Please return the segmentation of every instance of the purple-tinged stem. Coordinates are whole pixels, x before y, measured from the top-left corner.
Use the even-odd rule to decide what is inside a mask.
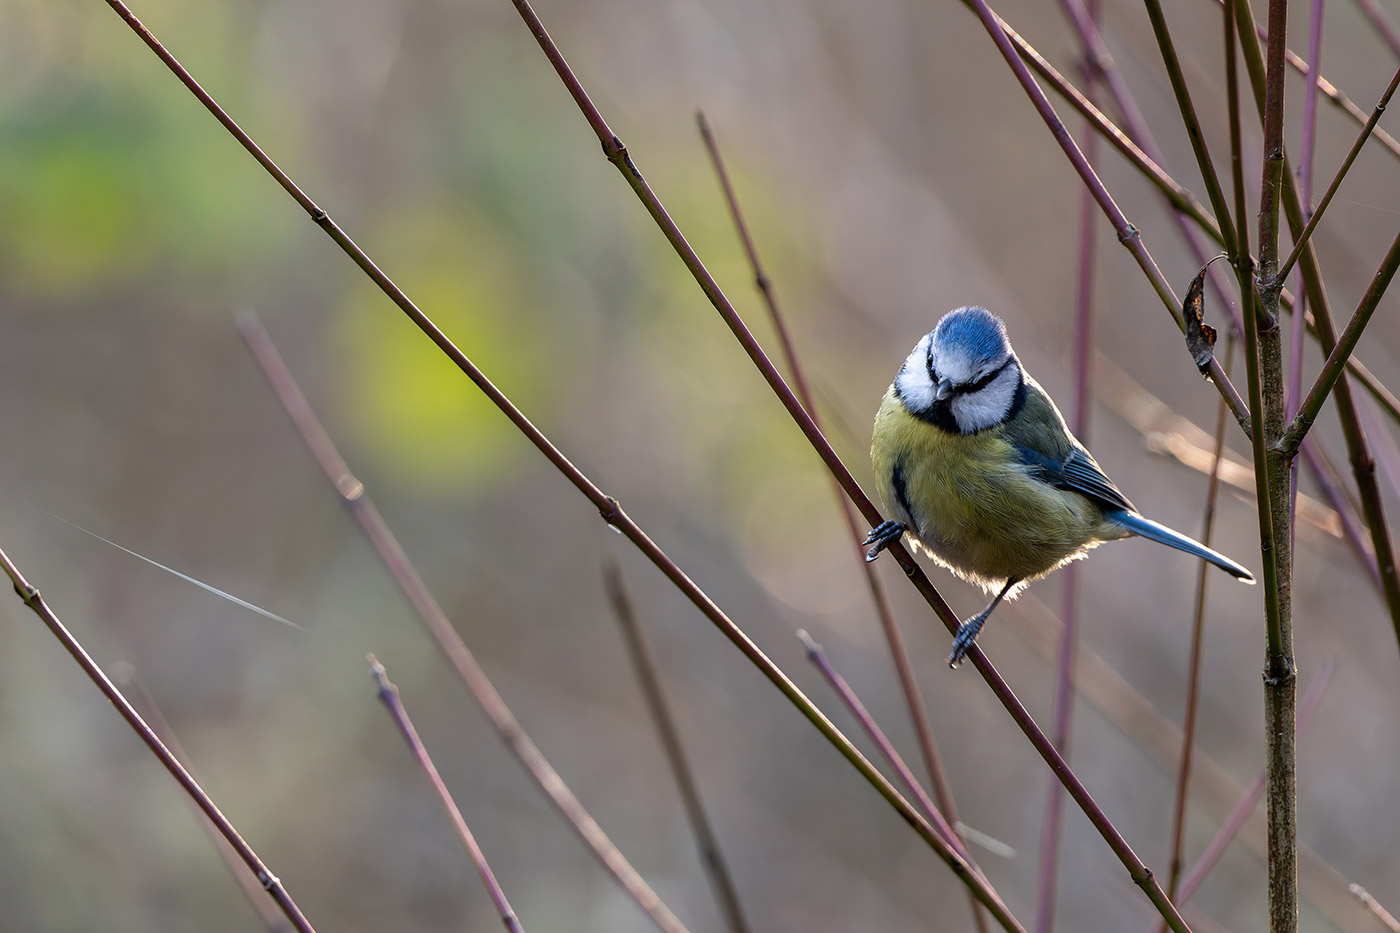
[[[1375,0],[1355,0],[1356,4],[1370,21],[1377,32],[1396,56],[1400,56],[1400,34],[1390,22]]]
[[[1298,169],[1300,196],[1305,216],[1310,219],[1313,212],[1312,200],[1317,129],[1317,112],[1318,86],[1314,76],[1306,82],[1304,99],[1301,161]],[[1306,297],[1302,290],[1300,273],[1293,313],[1293,325],[1290,338],[1287,417],[1294,417],[1301,399],[1304,316],[1306,309]],[[1309,24],[1309,60],[1320,67],[1324,0],[1312,0]],[[1296,467],[1295,463],[1290,497],[1296,502]]]
[[[1362,399],[1358,404],[1358,413],[1362,420],[1363,427],[1373,440],[1374,454],[1383,474],[1393,490],[1400,494],[1400,450],[1394,438],[1382,423],[1373,403],[1368,399]]]
[[[1301,162],[1298,169],[1300,197],[1305,217],[1310,221],[1313,213],[1313,183],[1317,130],[1317,104],[1319,91],[1316,77],[1320,71],[1324,0],[1312,0],[1309,28],[1308,60],[1316,65],[1305,86],[1301,151]],[[1296,415],[1302,392],[1303,338],[1305,331],[1306,297],[1300,269],[1294,291],[1296,296],[1292,311],[1288,368],[1286,419]],[[1296,536],[1296,512],[1299,464],[1294,457],[1289,474],[1289,510],[1293,520],[1290,524],[1290,533]]]
[[[1315,481],[1339,517],[1345,536],[1358,559],[1366,569],[1383,597],[1384,589],[1378,565],[1365,530],[1356,514],[1352,503],[1343,491],[1341,477],[1328,457],[1312,438],[1306,438],[1300,448],[1300,455],[1312,474]]]
[[[1182,857],[1199,697],[1199,689],[1209,565],[1202,560],[1198,576],[1193,617],[1185,714],[1183,723],[1181,752],[1173,811],[1168,893],[1177,901],[1183,865]],[[1215,445],[1203,519],[1201,542],[1207,546],[1211,544],[1220,483],[1220,467],[1223,457],[1226,412],[1222,404],[1218,412],[1215,436]],[[1233,337],[1228,337],[1226,352],[1226,368],[1229,369],[1234,347]]]
[[[523,929],[505,894],[417,732],[403,704],[397,687],[388,680],[386,669],[372,653],[367,656],[371,675],[377,684],[379,698],[402,735],[419,766],[429,781],[436,796],[447,813],[454,830],[477,871],[507,931],[511,933],[523,933]]]
[[[1400,922],[1363,887],[1359,884],[1354,883],[1349,886],[1350,892],[1358,899],[1377,920],[1393,933],[1400,933]]]
[[[924,702],[886,590],[873,564],[865,560],[865,548],[861,545],[867,534],[861,529],[850,501],[843,495],[839,482],[833,477],[834,492],[854,547],[854,556],[866,580],[882,631],[888,644],[923,759],[938,804],[954,827],[959,826],[959,816],[947,771],[943,764]],[[720,148],[704,114],[697,113],[698,129],[714,168],[757,288],[778,336],[785,364],[800,402],[818,429],[825,431],[817,404],[802,366],[771,280],[761,261],[728,173]],[[986,922],[972,897],[974,924],[979,933],[986,933]]]
[[[842,703],[856,720],[924,812],[932,824],[952,847],[960,850],[969,858],[964,843],[919,782],[887,736],[843,676],[835,669],[819,643],[815,641],[807,631],[800,629],[796,633],[809,659],[827,681]]]
[[[1368,115],[1346,94],[1318,71],[1317,82],[1320,91],[1332,104],[1346,113],[1358,124],[1365,124]],[[1384,147],[1395,157],[1400,157],[1400,142],[1383,130],[1377,129],[1372,135],[1373,139]],[[1314,71],[1311,65],[1290,49],[1286,53],[1288,64],[1306,78],[1310,78]],[[1249,23],[1253,27],[1255,38],[1263,38],[1266,34],[1265,27],[1250,20]],[[1222,7],[1228,0],[1213,0]]]
[[[1400,68],[1396,73],[1363,125],[1347,155],[1343,160],[1317,205],[1308,215],[1302,231],[1295,239],[1294,245],[1285,260],[1280,264],[1279,275],[1281,279],[1286,277],[1300,256],[1324,213],[1368,138],[1374,134],[1376,125],[1400,83]],[[1308,89],[1316,86],[1310,83]]]
[[[682,799],[683,806],[699,849],[703,866],[718,908],[733,933],[746,933],[749,929],[731,874],[707,814],[675,721],[667,702],[656,665],[643,633],[620,569],[615,562],[609,560],[604,566],[604,582],[646,702]]]
[[[1093,348],[1093,296],[1096,204],[1087,188],[1081,188],[1078,224],[1075,305],[1072,352],[1074,387],[1071,410],[1071,429],[1083,444],[1088,444]],[[1074,664],[1078,642],[1078,567],[1071,563],[1062,574],[1061,632],[1052,709],[1052,737],[1058,751],[1068,759],[1072,724]],[[1049,780],[1041,833],[1037,880],[1035,933],[1050,933],[1054,925],[1063,811],[1063,788],[1053,777]],[[1098,76],[1110,86],[1119,78],[1102,43],[1084,41],[1085,93],[1094,100]],[[1082,11],[1092,31],[1099,13],[1097,0],[1092,0],[1086,9],[1073,0],[1062,0],[1071,18]],[[1083,148],[1086,161],[1093,166],[1097,155],[1097,138],[1087,133]],[[1119,98],[1120,108],[1130,126],[1135,115]]]
[[[43,622],[88,676],[233,848],[239,857],[281,909],[294,928],[302,933],[314,933],[314,929],[281,882],[247,843],[195,779],[57,617],[37,589],[29,583],[4,551],[0,549],[0,568],[10,580],[21,599]]]
[[[296,430],[387,569],[507,747],[608,872],[660,929],[669,933],[687,933],[681,923],[610,840],[529,737],[430,592],[366,492],[334,445],[259,320],[250,313],[239,316],[238,327],[254,358]]]

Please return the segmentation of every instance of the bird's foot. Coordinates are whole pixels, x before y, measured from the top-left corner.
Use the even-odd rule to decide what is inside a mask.
[[[881,552],[897,542],[908,528],[904,522],[889,520],[884,522],[870,531],[862,546],[872,545],[866,553],[865,559],[868,563],[876,560]]]
[[[950,669],[956,669],[972,648],[982,628],[990,614],[989,608],[966,620],[961,623],[955,635],[951,652],[947,659]]]

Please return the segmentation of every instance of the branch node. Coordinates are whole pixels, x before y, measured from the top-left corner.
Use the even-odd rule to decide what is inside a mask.
[[[1296,665],[1289,659],[1280,657],[1270,659],[1263,674],[1263,680],[1266,687],[1274,688],[1297,679],[1297,672]],[[1285,669],[1278,673],[1270,673],[1278,665],[1283,665]]]
[[[16,592],[26,604],[32,607],[40,600],[40,593],[37,588],[26,582],[15,581],[14,588]]]
[[[627,159],[627,148],[618,136],[614,135],[611,138],[605,141],[602,146],[604,153],[608,160],[615,163],[619,163]]]
[[[1134,224],[1128,223],[1124,229],[1118,233],[1118,239],[1121,244],[1125,246],[1129,246],[1131,240],[1140,240],[1140,232]]]
[[[599,514],[607,524],[615,528],[619,520],[623,517],[624,513],[619,501],[613,496],[608,495],[604,497],[607,506],[599,508]]]
[[[268,871],[264,870],[258,872],[257,877],[264,890],[271,891],[280,886],[280,879]]]

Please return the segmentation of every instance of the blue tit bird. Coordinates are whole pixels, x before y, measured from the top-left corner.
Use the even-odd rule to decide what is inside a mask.
[[[1247,568],[1205,546],[1140,514],[1070,431],[1055,403],[1023,368],[1008,341],[1004,322],[980,306],[953,309],[915,346],[885,394],[874,423],[871,456],[881,498],[893,518],[870,531],[867,562],[904,535],[961,578],[997,594],[985,608],[959,625],[948,661],[954,668],[968,653],[988,617],[1001,601],[1103,542],[1137,535],[1203,558],[1246,583],[1256,582]]]

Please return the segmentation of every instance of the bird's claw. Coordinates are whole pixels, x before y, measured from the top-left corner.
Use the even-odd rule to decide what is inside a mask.
[[[881,551],[885,550],[899,540],[908,527],[905,523],[888,519],[870,531],[866,539],[862,542],[862,546],[870,546],[865,555],[866,562],[872,562],[877,559]]]
[[[973,647],[982,627],[990,613],[984,612],[963,621],[955,634],[952,649],[947,659],[950,669],[956,669]]]

